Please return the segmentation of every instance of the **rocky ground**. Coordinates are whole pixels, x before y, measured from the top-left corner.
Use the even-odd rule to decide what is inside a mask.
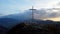
[[[46,24],[48,25],[43,24],[45,25],[41,24],[40,25],[34,24],[30,24],[23,23],[16,25],[16,26],[9,30],[7,34],[57,34],[58,32],[58,31],[55,24]],[[59,31],[60,31],[60,30],[59,29]]]

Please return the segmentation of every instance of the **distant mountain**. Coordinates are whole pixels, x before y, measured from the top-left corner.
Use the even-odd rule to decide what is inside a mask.
[[[32,12],[31,11],[26,11],[27,12],[19,13],[19,14],[11,14],[11,15],[2,16],[2,17],[0,17],[0,25],[1,25],[8,28],[13,27],[15,25],[19,24],[20,23],[25,21],[32,21],[31,18],[32,18]],[[52,24],[52,22],[50,21],[37,20],[35,19],[33,20],[34,23],[38,23],[38,24]],[[40,12],[39,11],[37,12],[36,10],[35,13],[39,14],[41,11]],[[35,18],[40,17],[38,16],[36,17],[34,16]],[[39,12],[39,13],[38,12]],[[42,13],[43,13],[43,12]],[[32,22],[31,23],[32,23]]]
[[[29,19],[31,19],[31,15],[26,12],[22,13],[16,14],[13,14],[4,16],[1,18],[12,18],[20,21],[21,19],[21,21]]]
[[[41,20],[35,19],[34,18],[33,23],[40,24],[57,24],[53,22],[55,21],[47,20]],[[29,21],[32,23],[31,21],[33,20],[26,20]]]
[[[10,28],[22,22],[28,22],[29,24],[29,22],[33,20],[27,18],[23,19],[22,15],[21,17],[17,19],[17,16],[14,17],[14,14],[12,17],[11,15],[3,18],[0,18],[0,25],[4,26],[5,27]],[[38,20],[34,19],[33,21],[34,23],[39,24],[52,24],[54,22],[48,21]],[[31,23],[32,23],[32,22],[31,22]]]
[[[13,27],[13,26],[18,24],[19,23],[26,21],[24,20],[29,20],[30,18],[29,19],[30,15],[28,15],[28,14],[24,12],[24,13],[17,14],[13,14],[0,17],[0,25],[4,26],[5,27],[9,28]]]
[[[19,21],[13,18],[0,18],[0,25],[5,27],[8,28],[12,27],[17,24],[19,23]]]

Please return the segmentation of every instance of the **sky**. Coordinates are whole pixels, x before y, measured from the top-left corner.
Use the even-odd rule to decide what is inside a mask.
[[[1,15],[6,15],[18,13],[24,12],[24,11],[29,9],[32,8],[33,5],[35,9],[48,8],[46,9],[51,8],[60,8],[60,0],[0,0],[0,15],[3,16]]]
[[[57,7],[56,4],[60,3],[59,1],[60,1],[60,0],[4,0],[0,0],[0,12],[4,12],[5,14],[4,10],[5,11],[9,13],[9,11],[14,10],[12,11],[19,10],[25,10],[29,9],[33,6],[35,6],[33,7],[37,9],[44,8],[48,8]]]

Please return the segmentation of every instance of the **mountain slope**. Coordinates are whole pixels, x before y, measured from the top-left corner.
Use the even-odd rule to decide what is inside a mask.
[[[0,25],[5,27],[8,28],[9,28],[15,25],[16,23],[17,25],[19,21],[15,19],[11,18],[0,18]]]

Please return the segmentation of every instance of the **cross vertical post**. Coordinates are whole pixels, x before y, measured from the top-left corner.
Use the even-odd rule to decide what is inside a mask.
[[[32,21],[34,18],[33,10],[34,10],[32,5]]]
[[[32,6],[32,9],[30,9],[32,12],[32,23],[34,19],[34,10],[37,10],[33,8],[35,7]]]

